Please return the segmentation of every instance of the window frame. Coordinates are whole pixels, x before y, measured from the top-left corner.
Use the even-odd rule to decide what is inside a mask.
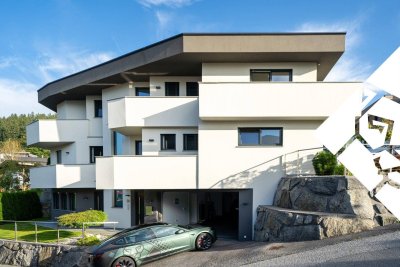
[[[102,118],[103,116],[102,100],[94,100],[94,117],[97,118]],[[99,110],[101,111],[98,111]]]
[[[113,192],[113,208],[123,208],[124,204],[123,206],[123,190],[121,189],[114,189]],[[118,201],[117,200],[117,191],[121,191],[121,195],[122,197],[121,201]],[[117,203],[121,202],[121,206],[117,205]]]
[[[186,82],[186,96],[194,97],[198,97],[199,95],[199,83],[197,82]],[[196,90],[196,93],[194,94],[189,94],[189,90]],[[193,85],[196,84],[196,88],[190,88],[190,85]]]
[[[123,144],[125,136],[122,134],[116,131],[113,131],[113,150],[113,155],[123,155]],[[118,137],[121,138],[121,147],[118,147],[118,143],[119,141]]]
[[[165,96],[169,96],[174,97],[180,96],[180,83],[178,82],[165,82]],[[171,84],[173,84],[177,85],[177,94],[171,95],[172,94],[167,94],[167,88],[169,86],[166,86]],[[169,88],[168,88],[169,91],[171,89]]]
[[[68,210],[68,194],[65,192],[61,192],[60,195],[60,209],[63,210]]]
[[[59,192],[53,192],[53,204],[52,202],[53,209],[59,210],[60,208],[60,197]]]
[[[89,146],[89,150],[90,162],[91,164],[96,163],[96,156],[103,156],[103,146]],[[95,155],[95,149],[98,149],[101,148],[101,152],[100,154],[102,155]]]
[[[68,200],[69,210],[74,211],[76,211],[76,193],[74,193],[70,192],[69,194],[68,192]]]
[[[292,82],[293,80],[293,69],[250,69],[250,78],[250,82],[279,82]],[[274,72],[288,72],[289,76],[289,81],[272,81],[272,77]],[[255,72],[269,73],[269,80],[263,81],[253,81],[252,79],[252,75],[251,75],[254,71]]]
[[[56,150],[56,164],[62,164],[62,150]]]
[[[198,134],[193,133],[191,134],[183,134],[183,151],[198,151]],[[188,149],[187,146],[187,137],[190,136],[196,136],[196,148],[194,149]]]
[[[238,146],[241,147],[282,147],[283,145],[283,127],[239,127],[238,130]],[[262,144],[262,136],[261,134],[262,130],[279,130],[280,132],[280,136],[279,144]],[[258,130],[258,144],[242,144],[241,141],[241,133],[243,130],[247,130],[249,132]]]
[[[160,150],[163,151],[176,151],[176,134],[166,133],[164,134],[160,134]],[[163,148],[165,147],[164,143],[164,139],[163,137],[166,136],[173,136],[174,138],[174,148]]]

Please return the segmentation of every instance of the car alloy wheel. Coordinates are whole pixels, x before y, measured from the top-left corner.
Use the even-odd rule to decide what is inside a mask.
[[[128,257],[121,257],[117,259],[112,266],[113,267],[135,267],[136,265],[133,259],[132,259]]]
[[[206,233],[201,233],[196,239],[196,248],[199,250],[206,250],[210,248],[212,244],[212,236],[210,234]]]

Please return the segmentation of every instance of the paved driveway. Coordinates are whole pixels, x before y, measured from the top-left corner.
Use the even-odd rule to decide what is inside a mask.
[[[392,225],[394,226],[381,227],[367,232],[344,236],[325,240],[301,242],[283,243],[241,242],[229,240],[218,240],[210,250],[202,252],[193,251],[179,254],[145,265],[146,267],[177,266],[237,266],[248,265],[252,267],[265,266],[375,266],[400,266],[400,225]]]

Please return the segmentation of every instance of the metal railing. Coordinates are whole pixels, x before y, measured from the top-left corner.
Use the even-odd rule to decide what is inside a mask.
[[[92,226],[97,228],[103,226],[102,228],[105,229],[107,228],[104,226],[108,224],[112,225],[112,227],[106,229],[112,229],[114,233],[116,230],[116,225],[120,222],[86,222],[82,223],[82,228],[62,227],[59,225],[57,221],[26,221],[4,220],[0,220],[0,225],[10,224],[14,226],[14,241],[18,241],[18,231],[22,232],[23,231],[27,231],[19,229],[18,224],[27,224],[33,226],[34,232],[34,242],[37,243],[39,242],[38,236],[44,231],[50,232],[55,231],[56,235],[57,244],[64,238],[60,238],[60,231],[76,231],[81,229],[82,233],[81,237],[83,238],[87,229]],[[38,229],[38,225],[40,227],[45,227],[48,229]],[[1,236],[0,235],[0,239],[8,239]],[[26,239],[22,241],[27,241]]]

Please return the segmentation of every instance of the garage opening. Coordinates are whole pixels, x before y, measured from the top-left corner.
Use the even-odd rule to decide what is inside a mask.
[[[223,192],[219,191],[217,192],[198,192],[198,218],[200,222],[205,225],[214,227],[216,229],[218,237],[221,238],[238,239],[239,215],[239,192]]]

